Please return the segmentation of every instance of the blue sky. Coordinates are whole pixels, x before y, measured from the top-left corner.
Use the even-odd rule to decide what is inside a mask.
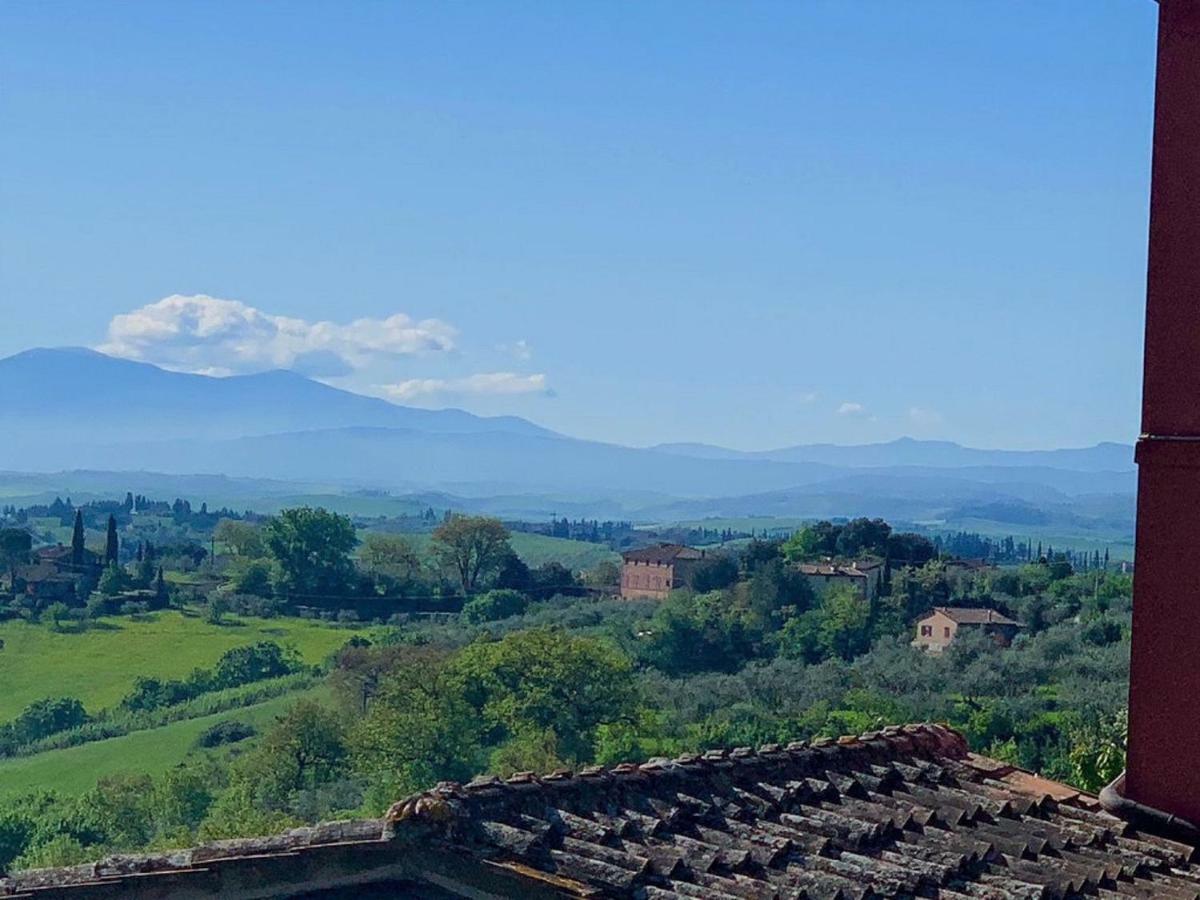
[[[984,446],[1037,447],[1132,439],[1137,429],[1156,5],[1148,0],[891,0],[719,3],[716,2],[4,3],[0,12],[0,355],[44,345],[88,345],[181,368],[218,373],[292,365],[340,385],[406,402],[520,414],[573,435],[637,444],[690,439],[756,449],[812,441],[866,442],[911,434]]]

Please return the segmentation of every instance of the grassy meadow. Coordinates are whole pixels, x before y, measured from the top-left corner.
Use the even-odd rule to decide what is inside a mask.
[[[210,624],[194,613],[171,610],[152,613],[138,619],[111,617],[100,620],[99,625],[77,633],[71,631],[55,632],[49,625],[13,620],[0,623],[0,686],[0,722],[15,718],[29,703],[43,698],[67,696],[78,698],[90,712],[114,705],[128,692],[137,676],[181,678],[197,667],[210,667],[228,649],[266,640],[295,648],[306,663],[317,664],[352,637],[353,631],[314,621],[293,618],[259,619],[230,616],[225,625]]]
[[[28,756],[0,760],[0,799],[42,789],[51,789],[63,795],[78,794],[90,789],[98,779],[118,773],[158,774],[180,763],[193,751],[196,739],[206,729],[221,722],[235,720],[255,726],[261,733],[299,699],[322,697],[327,689],[318,687],[279,697],[257,704],[204,717],[171,723],[163,727],[136,732],[123,736]]]

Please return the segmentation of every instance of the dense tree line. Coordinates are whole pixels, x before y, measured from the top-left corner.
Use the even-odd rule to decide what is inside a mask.
[[[708,561],[703,582],[662,602],[602,600],[558,590],[560,573],[538,573],[515,563],[499,522],[444,520],[437,548],[445,589],[466,598],[460,614],[448,621],[416,621],[372,629],[371,638],[350,640],[329,665],[330,702],[300,702],[274,726],[257,737],[234,725],[211,734],[187,763],[158,778],[107,778],[81,799],[35,794],[0,807],[0,865],[74,862],[115,850],[267,832],[336,815],[377,815],[398,797],[442,780],[644,758],[706,749],[855,733],[898,722],[939,719],[963,730],[977,751],[1095,790],[1123,765],[1131,578],[1101,569],[1076,570],[1061,554],[1014,568],[973,570],[946,564],[929,541],[894,532],[881,520],[816,524],[785,541],[754,540],[737,554]],[[270,566],[268,584],[327,590],[331,573],[345,580],[342,590],[402,591],[430,576],[408,546],[370,537],[358,546],[342,521],[309,511],[251,531],[231,529],[228,542]],[[913,622],[939,603],[996,608],[1025,624],[1011,648],[965,631],[939,656],[912,647]],[[816,593],[794,563],[799,557],[877,554],[893,565],[880,596],[837,589]],[[58,707],[31,711],[24,728],[84,713]],[[322,558],[305,542],[317,533],[333,538],[338,557]],[[165,686],[142,683],[132,695],[155,703]],[[546,593],[530,588],[543,577]]]

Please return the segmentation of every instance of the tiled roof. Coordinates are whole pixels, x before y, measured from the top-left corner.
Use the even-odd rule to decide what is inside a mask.
[[[942,614],[959,624],[991,624],[1020,626],[1020,623],[992,609],[956,607],[934,607],[933,612]]]
[[[797,569],[803,574],[832,577],[836,576],[845,577],[860,577],[865,578],[875,570],[881,567],[882,563],[871,561],[862,561],[852,564],[834,563],[800,564]]]
[[[34,553],[40,558],[49,560],[56,559],[70,559],[73,554],[73,548],[59,544],[52,546],[37,548]]]
[[[256,872],[258,896],[271,896],[269,877],[287,878],[289,886],[320,854],[358,857],[360,881],[409,878],[395,896],[425,896],[410,885],[432,883],[458,897],[451,883],[477,869],[489,872],[489,886],[473,895],[633,898],[637,900],[916,897],[1200,897],[1200,867],[1192,866],[1193,847],[1143,833],[1101,809],[1094,797],[997,761],[970,754],[961,735],[943,726],[897,727],[842,740],[736,750],[545,776],[478,779],[467,785],[445,784],[396,804],[383,822],[322,826],[260,841],[214,844],[166,857],[124,858],[90,867],[22,875],[0,885],[0,895],[51,887],[70,898],[68,876],[119,881],[127,896],[170,896],[144,892],[157,877],[195,896],[235,895],[228,887]],[[324,887],[311,897],[352,896]],[[288,862],[270,868],[284,854]]]
[[[19,566],[14,570],[18,579],[30,583],[63,582],[70,582],[74,583],[75,579],[70,575],[61,573],[57,567],[47,563],[39,563],[30,565]]]
[[[622,556],[625,562],[641,562],[657,564],[667,564],[680,560],[698,560],[704,557],[703,551],[682,545],[665,543],[649,547],[641,548],[623,553]]]

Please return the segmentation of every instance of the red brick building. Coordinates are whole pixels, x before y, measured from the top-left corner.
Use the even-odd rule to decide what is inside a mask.
[[[665,599],[673,589],[687,586],[696,564],[706,558],[705,551],[677,544],[664,543],[624,553],[621,580],[621,598],[626,599],[650,598],[655,599]]]

